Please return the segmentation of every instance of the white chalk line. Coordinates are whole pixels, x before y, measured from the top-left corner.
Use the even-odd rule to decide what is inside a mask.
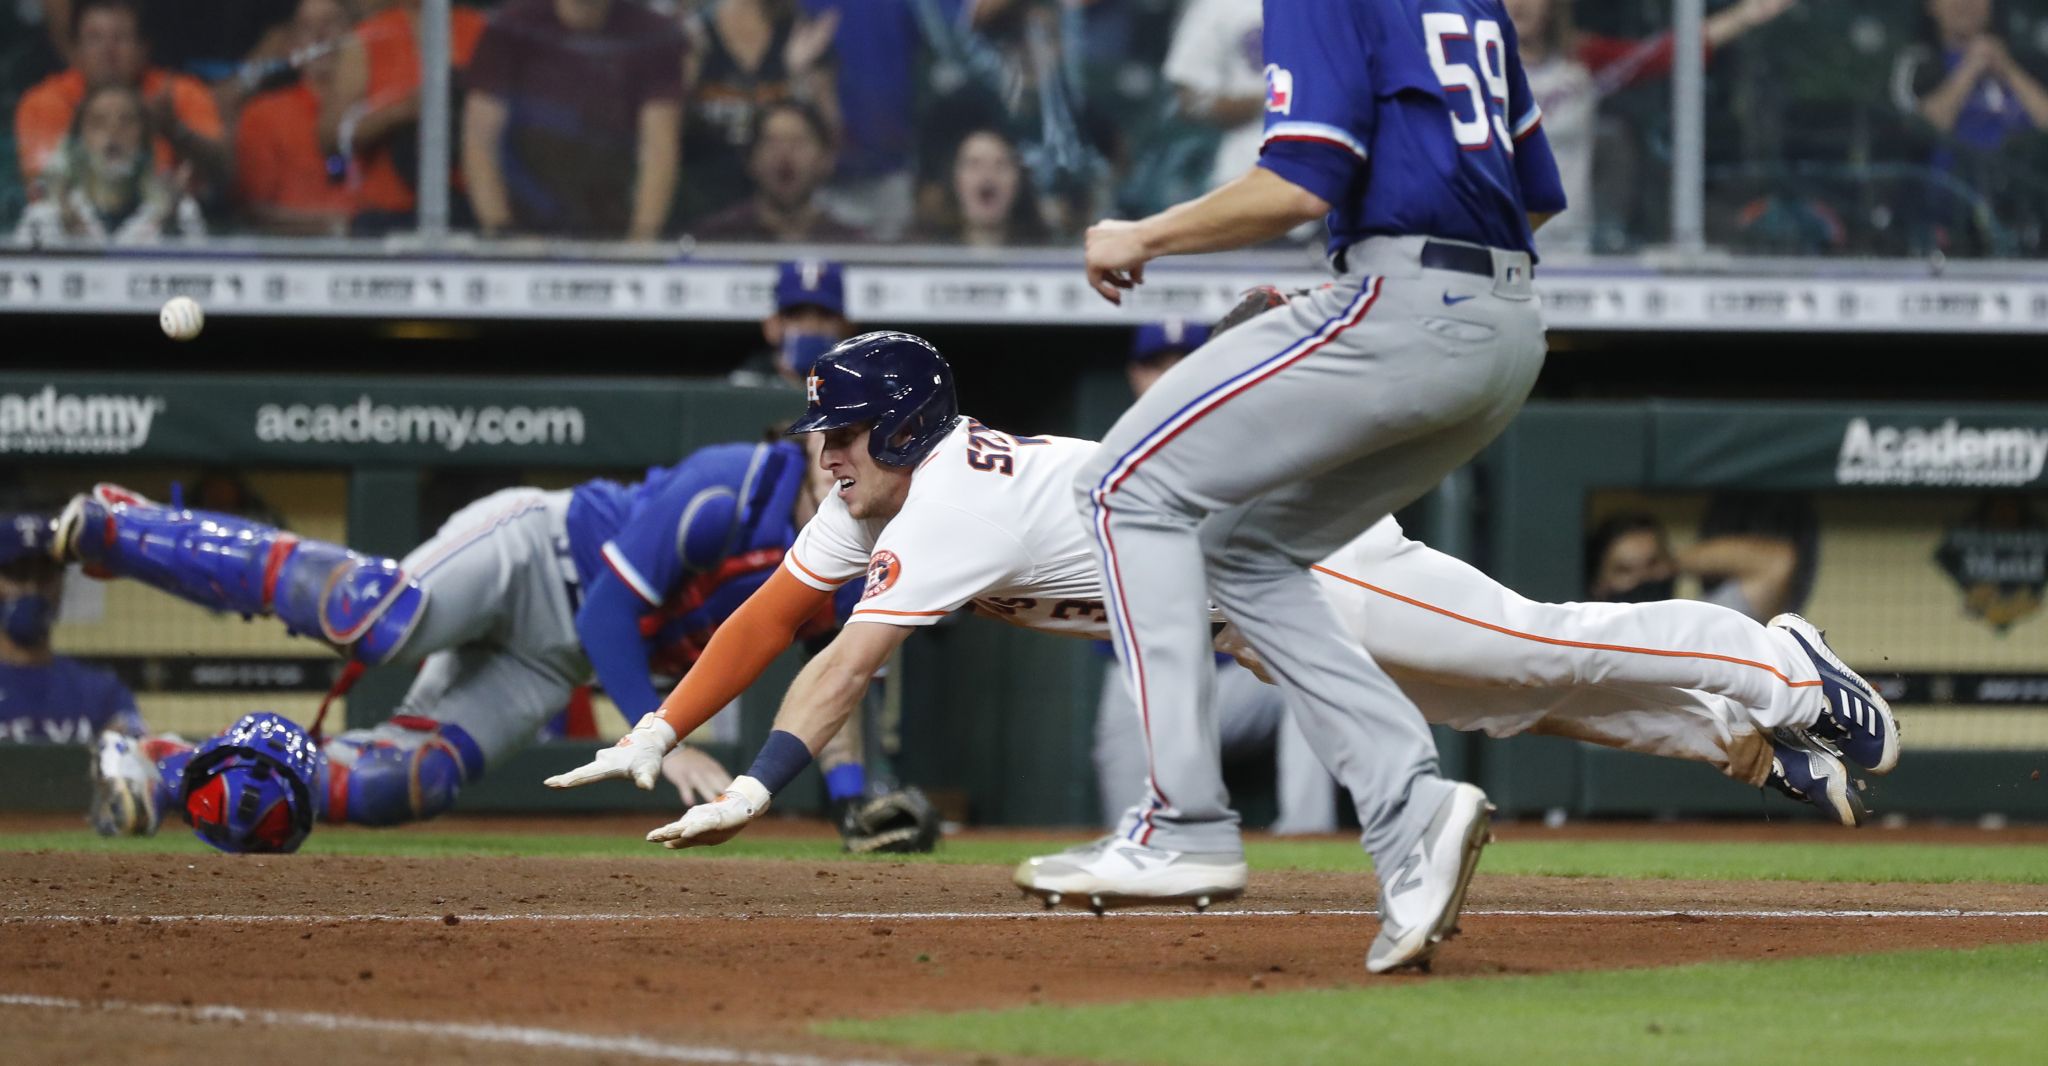
[[[103,1011],[204,1022],[232,1023],[345,1032],[368,1032],[411,1035],[548,1050],[617,1055],[664,1061],[736,1064],[740,1066],[891,1066],[881,1061],[833,1058],[794,1053],[757,1052],[734,1047],[669,1043],[641,1037],[611,1036],[525,1026],[400,1020],[315,1012],[272,1010],[220,1005],[191,1006],[111,1000],[91,1001],[27,994],[0,994],[0,1006],[72,1011]]]
[[[133,923],[316,924],[354,922],[437,923],[453,924],[515,922],[606,922],[700,920],[946,921],[1060,919],[1089,919],[1097,917],[1082,909],[1006,912],[938,911],[784,914],[757,912],[713,913],[597,913],[455,914],[456,922],[447,923],[448,915],[375,913],[336,915],[276,914],[74,914],[0,915],[0,923]],[[1640,918],[1808,919],[1812,920],[2048,918],[2048,910],[1880,909],[1696,909],[1465,909],[1468,917],[1585,919]],[[1179,910],[1130,908],[1107,912],[1103,918],[1377,917],[1377,910],[1351,909]]]

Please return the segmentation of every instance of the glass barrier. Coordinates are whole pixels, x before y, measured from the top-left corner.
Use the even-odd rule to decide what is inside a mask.
[[[445,33],[453,68],[451,105],[422,136],[422,0],[248,0],[226,15],[202,0],[26,0],[0,9],[0,102],[15,118],[0,159],[0,234],[18,246],[141,245],[243,238],[387,238],[396,250],[436,249],[438,234],[419,240],[419,207],[445,191],[450,229],[465,246],[582,256],[606,242],[674,241],[1072,249],[1093,218],[1145,214],[1203,191],[1256,159],[1265,95],[1256,0],[522,0],[454,5]],[[2048,4],[2037,0],[1707,0],[1705,233],[1708,246],[1741,255],[2030,258],[2043,255],[2048,171]],[[1573,206],[1540,240],[1549,255],[1638,254],[1670,243],[1672,140],[1670,0],[1506,0]],[[444,154],[452,178],[444,190],[419,190],[423,152]]]

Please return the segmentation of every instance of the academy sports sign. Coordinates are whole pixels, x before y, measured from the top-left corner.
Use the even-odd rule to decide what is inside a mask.
[[[163,397],[118,393],[80,393],[60,390],[54,385],[44,385],[39,391],[0,393],[0,453],[47,454],[126,454],[146,445],[157,416],[168,408]]]
[[[1953,417],[1934,427],[1888,425],[1858,416],[1847,423],[1836,464],[1836,480],[1842,485],[2013,486],[2024,486],[2039,480],[2048,464],[2048,430],[2016,426],[1981,428],[1961,426]]]

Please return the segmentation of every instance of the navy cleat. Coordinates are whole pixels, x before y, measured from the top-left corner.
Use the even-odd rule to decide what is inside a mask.
[[[1838,658],[1828,646],[1821,631],[1799,615],[1787,613],[1772,618],[1768,626],[1785,631],[1811,660],[1820,675],[1823,712],[1808,732],[1832,745],[1845,758],[1875,774],[1886,774],[1896,766],[1899,752],[1899,731],[1887,701],[1867,682]]]
[[[1850,827],[1861,826],[1866,814],[1860,796],[1850,781],[1847,767],[1825,743],[1794,729],[1781,729],[1770,736],[1774,757],[1767,785],[1793,800],[1811,804]]]

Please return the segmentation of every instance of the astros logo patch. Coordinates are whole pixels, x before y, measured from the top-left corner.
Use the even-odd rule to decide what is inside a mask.
[[[814,373],[807,377],[806,385],[807,389],[807,403],[814,404],[819,403],[819,391],[821,383],[820,377]]]
[[[865,588],[861,596],[863,600],[873,598],[891,587],[902,571],[902,565],[895,553],[885,550],[872,555],[867,572]]]

